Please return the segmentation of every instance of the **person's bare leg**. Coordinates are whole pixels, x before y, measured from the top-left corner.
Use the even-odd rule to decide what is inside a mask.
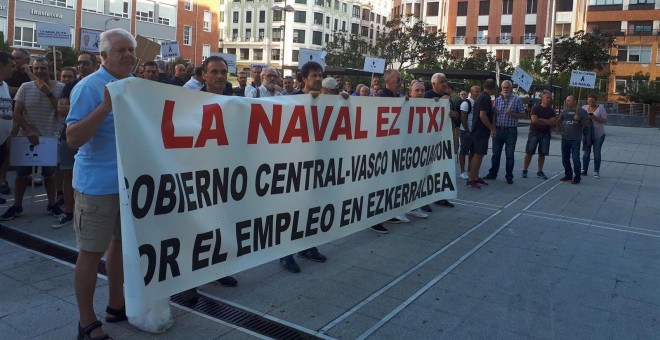
[[[527,154],[526,152],[524,159],[524,164],[523,171],[527,171],[531,162],[532,156],[531,154]],[[540,169],[537,171],[541,171]]]
[[[56,168],[55,172],[56,192],[63,192],[63,170],[60,169],[59,164]]]
[[[69,214],[73,213],[74,209],[74,191],[72,187],[72,170],[63,170],[63,181],[64,205],[64,212]]]
[[[84,328],[97,320],[93,305],[93,300],[97,278],[97,267],[103,255],[103,253],[80,250],[77,260],[74,275],[74,286],[79,313],[79,325]],[[105,334],[100,326],[91,332],[92,337],[96,337]]]
[[[541,172],[543,171],[544,164],[545,158],[545,157],[546,156],[538,154],[538,171]]]
[[[470,164],[470,174],[469,179],[472,181],[477,180],[478,176],[478,173],[480,169],[483,157],[483,155],[479,155],[475,154],[472,159],[471,163]]]
[[[47,196],[49,205],[55,204],[57,199],[56,196],[56,191],[57,185],[56,180],[56,176],[55,176],[48,178],[44,178],[44,187],[46,191]]]
[[[22,204],[25,192],[29,184],[29,180],[27,176],[22,178],[16,177],[15,183],[15,187],[14,196],[15,201],[13,205],[18,207],[22,206]]]
[[[0,182],[2,182],[6,181],[6,177],[9,167],[9,147],[7,147],[5,157],[0,166]]]
[[[461,173],[465,172],[465,155],[461,154],[459,154],[459,161],[460,171]]]
[[[121,240],[117,240],[113,238],[108,249],[106,259],[106,268],[108,276],[109,297],[108,306],[116,310],[122,309],[125,306],[123,290],[124,281],[123,264],[122,247]]]

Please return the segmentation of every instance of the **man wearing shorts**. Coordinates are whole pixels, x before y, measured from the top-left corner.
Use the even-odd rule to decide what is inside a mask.
[[[552,107],[552,93],[545,91],[542,96],[541,104],[533,107],[531,115],[531,122],[526,148],[524,162],[524,170],[522,170],[522,178],[528,178],[528,169],[534,154],[538,151],[538,160],[537,177],[546,181],[547,177],[544,173],[543,169],[545,158],[549,153],[550,142],[551,138],[551,127],[556,125],[555,111]]]
[[[465,185],[471,188],[480,189],[482,185],[489,185],[478,175],[483,158],[487,154],[489,137],[496,138],[496,130],[494,122],[494,112],[491,100],[491,96],[495,94],[496,89],[496,85],[495,81],[491,79],[487,79],[484,83],[484,88],[480,95],[476,98],[473,110],[475,116],[473,126],[471,133],[472,142],[474,147],[474,155],[469,167],[470,175]]]
[[[71,109],[67,118],[67,141],[70,147],[80,149],[75,157],[73,176],[73,187],[75,191],[74,227],[79,254],[76,263],[74,285],[79,312],[78,339],[103,338],[104,334],[101,322],[97,320],[93,304],[97,273],[97,267],[103,255],[107,250],[106,261],[109,294],[106,316],[106,322],[116,322],[126,320],[123,289],[124,278],[123,273],[120,219],[119,210],[119,191],[117,157],[114,121],[110,96],[105,87],[110,82],[129,77],[137,64],[135,49],[137,44],[133,36],[125,30],[118,28],[101,33],[99,46],[102,62],[100,69],[86,77],[71,91]]]

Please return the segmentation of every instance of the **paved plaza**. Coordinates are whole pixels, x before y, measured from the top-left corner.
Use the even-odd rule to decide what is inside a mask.
[[[386,225],[391,233],[381,235],[367,229],[319,247],[329,260],[323,264],[297,259],[302,271],[298,274],[287,273],[274,261],[234,275],[239,281],[238,287],[229,288],[211,284],[199,288],[204,297],[232,305],[308,334],[310,338],[429,339],[660,339],[660,133],[659,129],[607,126],[600,180],[592,177],[593,165],[578,186],[558,181],[563,175],[558,137],[554,135],[544,171],[549,180],[536,179],[536,156],[529,169],[530,178],[520,178],[528,127],[519,127],[513,186],[504,181],[504,159],[498,178],[480,190],[466,188],[461,180],[455,209],[434,205],[428,220],[415,219],[411,224]],[[0,239],[0,339],[71,339],[76,337],[78,316],[73,287],[73,266]],[[173,304],[174,326],[165,334],[151,334],[139,331],[127,323],[104,324],[104,330],[116,339],[249,339],[265,337],[247,329],[203,315],[190,308]],[[25,215],[3,224],[74,249],[75,239],[72,226],[52,230],[53,217],[47,215],[44,189],[37,188],[33,201],[26,196]],[[100,276],[94,307],[103,321],[107,294],[106,279]],[[480,173],[485,176],[490,165],[490,155],[485,157]]]

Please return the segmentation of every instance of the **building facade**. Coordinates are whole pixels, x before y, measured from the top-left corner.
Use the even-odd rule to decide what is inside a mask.
[[[552,0],[395,0],[393,4],[392,17],[411,14],[425,21],[428,30],[440,30],[446,34],[448,50],[456,57],[467,57],[472,49],[490,52],[498,58],[505,59],[516,65],[524,58],[533,58],[539,53],[544,43],[549,42],[552,35]],[[573,32],[584,29],[586,18],[586,0],[556,0],[555,36],[571,35]]]
[[[619,100],[625,93],[627,84],[632,76],[639,72],[650,74],[650,80],[660,81],[660,56],[658,43],[660,26],[660,1],[646,0],[589,0],[587,19],[588,30],[598,29],[602,32],[612,33],[616,36],[615,47],[611,54],[618,56],[618,63],[610,65],[611,74],[607,87],[601,85],[601,90],[607,89],[608,99],[614,101]]]
[[[270,64],[277,68],[297,69],[300,48],[322,50],[338,31],[358,35],[373,45],[379,34],[383,31],[389,12],[389,0],[362,1],[340,0],[293,0],[285,1],[279,0],[269,1],[247,0],[220,0],[220,52],[237,55],[237,68],[240,70],[249,68],[251,64]],[[281,9],[290,6],[288,12]]]
[[[71,30],[71,47],[78,49],[89,43],[88,39],[83,39],[83,32],[87,35],[94,36],[107,29],[116,28],[123,28],[135,35],[139,35],[157,42],[179,40],[181,57],[198,64],[218,46],[218,12],[216,3],[208,0],[31,0],[0,0],[0,27],[9,46],[28,49],[35,54],[44,54],[45,50],[36,42],[36,24],[41,21],[67,25]]]

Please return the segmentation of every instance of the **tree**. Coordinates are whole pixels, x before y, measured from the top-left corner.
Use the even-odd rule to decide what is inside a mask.
[[[79,51],[74,49],[70,47],[56,47],[56,50],[61,52],[62,53],[63,63],[64,66],[73,66],[77,64],[78,57],[79,55]],[[52,52],[52,48],[48,50]]]
[[[413,67],[428,68],[438,67],[445,56],[445,37],[444,33],[440,32],[427,31],[425,23],[411,15],[406,15],[408,16],[395,18],[386,23],[386,30],[378,38],[373,50],[375,55],[386,60],[386,64],[396,68],[400,71]]]
[[[532,77],[534,81],[539,83],[544,81],[546,78],[543,72],[543,65],[541,61],[535,58],[526,57],[521,59],[518,66]]]
[[[561,37],[555,38],[554,54],[553,63],[554,67],[552,76],[555,77],[560,73],[571,72],[571,70],[596,71],[603,71],[608,65],[616,63],[616,56],[612,56],[610,52],[615,45],[615,37],[610,34],[601,32],[597,29],[590,33],[579,31],[575,32],[573,36]],[[536,57],[543,62],[546,73],[550,73],[550,62],[552,53],[550,44],[541,49],[541,53]]]
[[[631,102],[649,104],[660,104],[660,84],[654,81],[650,81],[650,73],[637,72],[636,74],[626,80],[625,95],[626,99]]]
[[[4,32],[0,32],[0,51],[5,52],[10,52],[11,54],[11,49],[9,45],[7,43],[4,36]]]
[[[470,51],[467,57],[450,60],[446,63],[446,68],[453,70],[481,70],[496,71],[498,63],[500,68],[501,73],[512,74],[514,69],[511,63],[506,60],[496,58],[491,52],[475,47],[470,47]]]
[[[369,45],[367,42],[357,35],[349,34],[345,31],[333,32],[332,39],[327,43],[326,48],[327,54],[325,58],[325,61],[328,66],[351,68],[362,68],[364,65],[364,55],[369,51]]]

